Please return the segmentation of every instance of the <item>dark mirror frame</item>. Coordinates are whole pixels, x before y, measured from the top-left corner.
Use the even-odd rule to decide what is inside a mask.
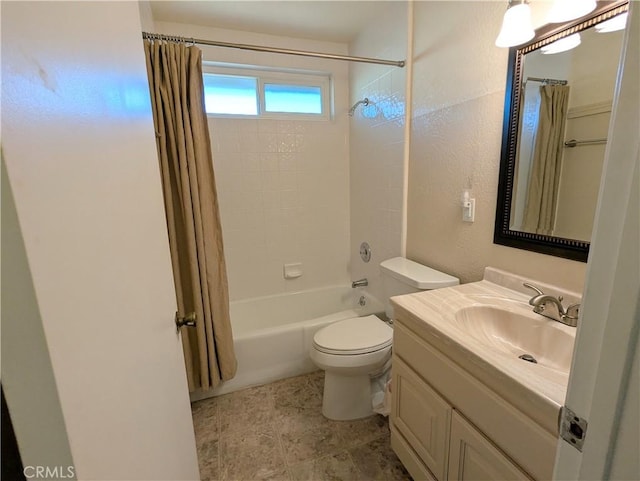
[[[583,262],[587,261],[590,242],[519,231],[509,230],[518,138],[522,83],[521,79],[523,67],[522,62],[524,55],[566,36],[582,31],[628,10],[628,0],[619,1],[598,2],[596,9],[588,15],[563,24],[550,24],[538,29],[532,41],[517,47],[510,48],[509,52],[503,124],[503,129],[494,238],[494,243],[507,246],[556,256]]]

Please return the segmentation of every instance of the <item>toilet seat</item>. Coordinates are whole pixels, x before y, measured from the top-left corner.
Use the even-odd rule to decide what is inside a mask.
[[[393,329],[374,315],[352,318],[334,323],[318,331],[314,336],[313,345],[316,350],[327,354],[351,356],[372,353],[389,347],[392,343]]]

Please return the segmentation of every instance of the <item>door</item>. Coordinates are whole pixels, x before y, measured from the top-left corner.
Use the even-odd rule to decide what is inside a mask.
[[[197,458],[180,337],[173,322],[175,302],[166,227],[137,2],[7,2],[2,5],[2,152],[15,205],[17,242],[7,254],[8,260],[23,252],[25,261],[13,281],[23,283],[24,302],[9,302],[13,315],[7,318],[3,301],[3,344],[6,332],[41,332],[41,344],[30,343],[34,338],[18,335],[11,340],[34,350],[40,365],[50,367],[34,373],[22,350],[6,351],[3,345],[2,382],[25,469],[45,463],[50,472],[97,480],[198,480]],[[49,460],[45,439],[61,440],[48,446],[69,454]],[[59,414],[44,411],[44,391]],[[33,424],[46,413],[56,422]]]
[[[595,219],[581,314],[574,352],[574,357],[565,404],[577,415],[587,420],[588,424],[582,453],[565,441],[559,441],[553,479],[640,479],[638,456],[639,435],[638,424],[638,349],[640,282],[639,213],[640,144],[638,134],[640,130],[640,64],[640,4],[630,1],[630,12],[625,39],[621,77],[618,81],[608,138],[603,176]]]

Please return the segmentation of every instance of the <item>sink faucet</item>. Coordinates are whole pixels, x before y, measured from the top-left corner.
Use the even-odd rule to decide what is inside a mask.
[[[364,287],[368,286],[368,280],[365,278],[355,281],[352,282],[352,288],[363,287]]]
[[[565,309],[562,303],[563,298],[561,295],[557,298],[545,294],[537,287],[527,283],[522,285],[535,291],[538,294],[529,300],[529,304],[533,307],[533,312],[562,323],[572,327],[576,327],[579,315],[580,304],[571,304]]]

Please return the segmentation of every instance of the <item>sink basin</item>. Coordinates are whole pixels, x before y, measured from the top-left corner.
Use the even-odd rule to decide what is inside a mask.
[[[570,368],[575,338],[575,333],[567,330],[560,324],[531,312],[513,310],[500,307],[484,305],[474,305],[460,309],[455,313],[454,320],[456,326],[477,341],[494,352],[498,352],[519,362],[531,362],[536,361],[535,365],[542,366],[563,372],[568,373]]]

